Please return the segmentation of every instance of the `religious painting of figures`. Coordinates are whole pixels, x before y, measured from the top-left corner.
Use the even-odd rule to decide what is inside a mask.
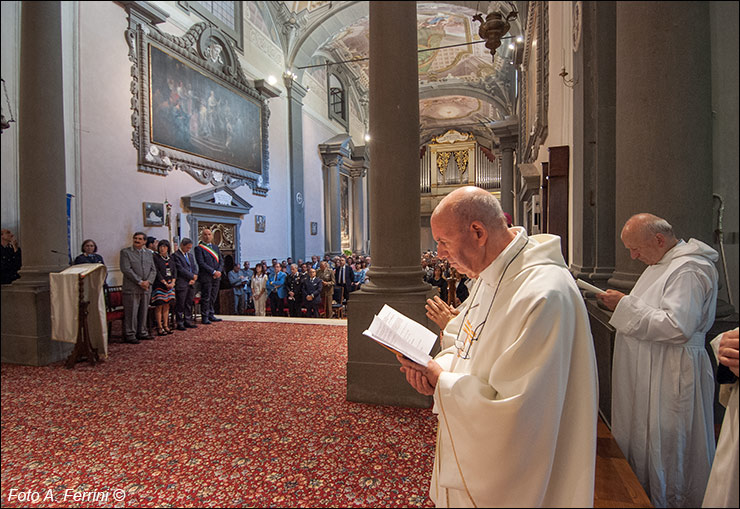
[[[222,85],[176,58],[149,44],[151,142],[260,174],[262,170],[262,133],[261,104]]]

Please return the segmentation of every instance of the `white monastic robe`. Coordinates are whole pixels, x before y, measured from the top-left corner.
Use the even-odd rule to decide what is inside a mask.
[[[563,260],[559,236],[539,235],[528,238],[523,228],[518,228],[517,237],[481,274],[458,315],[446,326],[442,340],[443,351],[435,358],[445,371],[440,376],[434,393],[435,408],[439,421],[436,458],[429,494],[438,506],[521,507],[555,506],[560,507],[585,507],[593,505],[597,415],[597,380],[595,356],[587,313],[582,297]],[[470,343],[466,331],[475,331],[478,338]],[[455,342],[463,348],[460,355]]]
[[[735,508],[740,507],[740,464],[739,453],[740,449],[739,430],[738,391],[740,391],[737,379],[734,383],[721,385],[720,394],[720,400],[726,407],[725,414],[717,445],[717,449],[703,501],[702,507],[718,507]],[[719,359],[718,350],[722,334],[719,334],[711,343],[715,356]]]
[[[702,242],[692,239],[688,243],[681,241],[664,255],[658,263],[647,267],[628,296],[622,297],[609,323],[617,330],[613,359],[612,382],[612,433],[655,507],[697,507],[701,505],[715,450],[713,423],[714,375],[705,344],[705,336],[714,322],[717,293],[717,272],[714,263],[718,258],[717,252]]]

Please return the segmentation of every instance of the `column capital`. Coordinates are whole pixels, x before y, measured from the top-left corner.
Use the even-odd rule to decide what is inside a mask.
[[[308,90],[297,81],[289,76],[284,76],[284,83],[286,87],[288,98],[292,100],[301,104],[303,99],[307,94]]]

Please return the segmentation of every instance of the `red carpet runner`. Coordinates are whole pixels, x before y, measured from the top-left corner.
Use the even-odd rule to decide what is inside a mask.
[[[74,370],[65,369],[61,363],[43,368],[2,364],[2,434],[1,485],[3,507],[432,507],[427,495],[433,460],[436,419],[429,410],[373,406],[346,402],[346,327],[226,321],[135,345],[110,343],[110,359],[94,367],[80,362]]]

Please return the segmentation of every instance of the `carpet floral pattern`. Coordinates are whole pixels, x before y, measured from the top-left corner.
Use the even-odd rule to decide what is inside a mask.
[[[41,367],[2,364],[1,492],[4,507],[433,507],[427,495],[433,461],[436,418],[430,410],[365,405],[346,401],[346,327],[334,326],[225,321],[134,345],[111,342],[108,360],[95,366],[80,362],[72,371],[59,364]]]

